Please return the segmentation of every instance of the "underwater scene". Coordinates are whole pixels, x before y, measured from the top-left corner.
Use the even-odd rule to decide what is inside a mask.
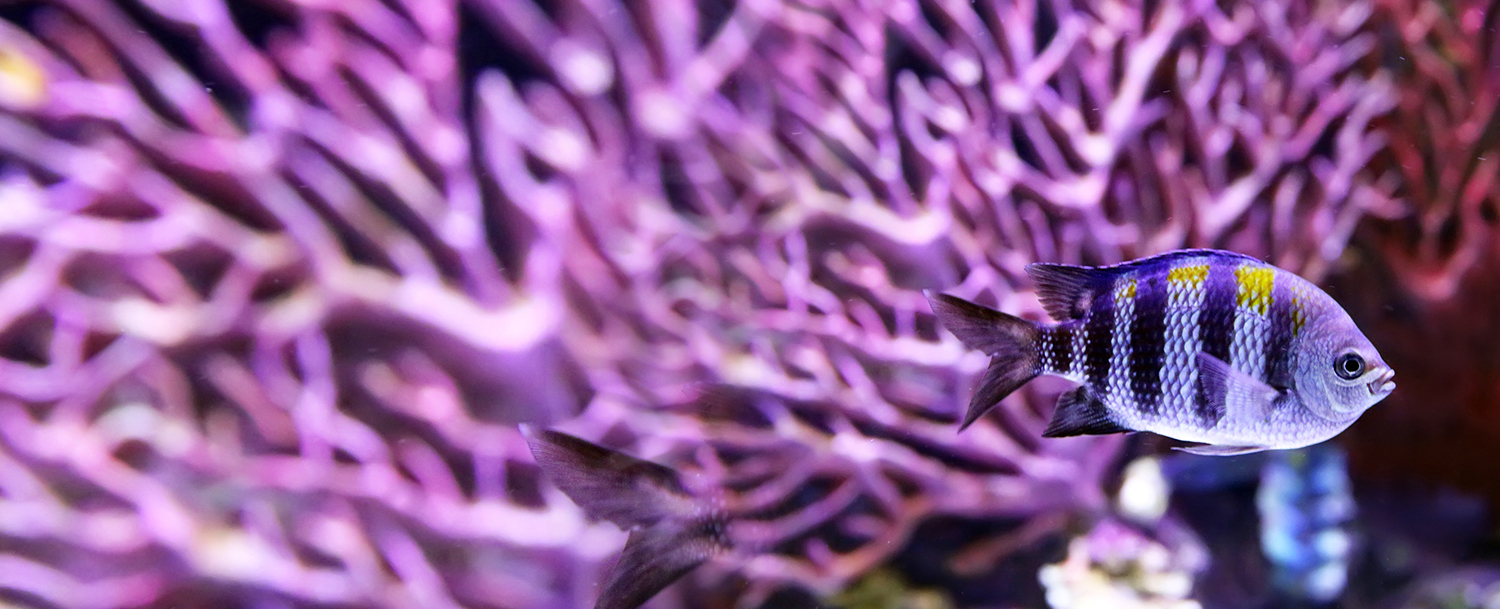
[[[0,606],[31,609],[386,608],[600,609],[1500,609],[1500,0],[0,0]]]

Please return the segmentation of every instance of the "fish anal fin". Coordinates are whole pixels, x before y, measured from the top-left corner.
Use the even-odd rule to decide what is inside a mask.
[[[1084,435],[1102,435],[1134,431],[1115,421],[1105,405],[1090,393],[1086,387],[1078,387],[1061,394],[1051,421],[1042,435],[1048,438],[1064,437]]]
[[[1035,283],[1038,297],[1043,307],[1053,319],[1060,322],[1081,318],[1090,306],[1095,286],[1100,275],[1109,272],[1099,269],[1052,263],[1034,263],[1026,265],[1025,270]]]
[[[1272,404],[1281,396],[1281,391],[1233,367],[1224,361],[1201,351],[1197,356],[1198,375],[1207,390],[1207,395],[1223,402],[1209,405],[1225,415],[1219,419],[1248,424],[1264,421],[1270,414]]]
[[[1193,454],[1211,456],[1231,456],[1247,454],[1268,450],[1268,447],[1262,446],[1245,446],[1217,445],[1203,444],[1205,445],[1185,446],[1175,447],[1175,449],[1181,451]]]

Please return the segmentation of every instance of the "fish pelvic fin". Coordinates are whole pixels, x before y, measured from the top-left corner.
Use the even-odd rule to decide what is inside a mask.
[[[1117,422],[1105,405],[1090,392],[1087,387],[1080,386],[1061,394],[1049,425],[1043,433],[1043,437],[1052,438],[1085,435],[1103,435],[1134,431]]]
[[[1082,318],[1091,303],[1098,276],[1109,272],[1105,270],[1054,263],[1033,263],[1026,266],[1025,270],[1035,283],[1038,297],[1043,307],[1053,319],[1060,322]]]
[[[631,532],[623,552],[608,578],[595,609],[634,609],[713,556],[729,551],[728,516],[716,503],[694,496],[673,469],[652,462],[638,459],[567,434],[523,425],[521,429],[542,472],[593,519],[610,521]]]
[[[950,295],[938,294],[929,291],[925,293],[934,313],[942,324],[968,347],[985,352],[992,358],[972,398],[960,427],[961,432],[995,406],[1004,398],[1040,373],[1036,344],[1041,334],[1037,324]]]

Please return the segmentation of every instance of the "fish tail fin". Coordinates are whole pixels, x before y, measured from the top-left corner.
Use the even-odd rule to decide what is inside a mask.
[[[991,360],[968,407],[959,431],[965,429],[1004,398],[1041,373],[1036,346],[1041,331],[1036,323],[1010,315],[952,296],[930,292],[925,292],[934,313],[945,327],[969,347],[990,354]]]
[[[521,429],[542,472],[591,518],[610,521],[631,532],[621,556],[614,567],[594,608],[599,609],[635,609],[678,579],[713,556],[729,550],[727,514],[693,495],[674,470],[652,462],[641,460],[569,435],[524,425]]]

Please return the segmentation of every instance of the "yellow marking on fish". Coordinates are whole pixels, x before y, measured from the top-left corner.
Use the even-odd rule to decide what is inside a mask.
[[[1132,278],[1121,279],[1115,291],[1115,297],[1116,303],[1134,299],[1137,292],[1137,284],[1136,279]]]
[[[1305,309],[1306,298],[1301,286],[1294,284],[1292,288],[1291,316],[1294,336],[1298,335],[1305,324],[1307,315]]]
[[[1171,268],[1168,272],[1168,281],[1172,283],[1184,283],[1193,288],[1201,288],[1206,280],[1209,269],[1208,264],[1192,264]]]
[[[1272,301],[1272,290],[1274,279],[1274,269],[1267,267],[1246,264],[1235,269],[1235,276],[1237,287],[1236,303],[1238,307],[1246,308],[1262,316],[1266,315]]]

